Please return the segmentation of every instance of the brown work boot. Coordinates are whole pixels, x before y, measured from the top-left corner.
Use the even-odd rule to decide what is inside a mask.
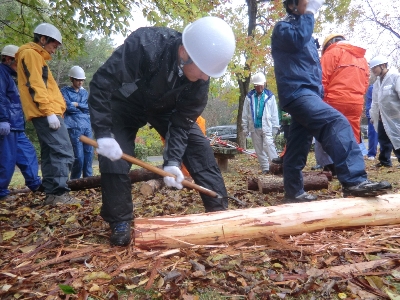
[[[81,204],[81,201],[73,197],[68,193],[65,193],[61,195],[49,194],[46,195],[45,204],[46,205],[55,205],[58,203],[66,204],[68,205],[72,205]]]

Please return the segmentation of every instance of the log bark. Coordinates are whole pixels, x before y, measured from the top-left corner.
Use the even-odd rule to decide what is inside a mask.
[[[155,192],[159,190],[165,186],[165,184],[162,178],[158,179],[155,179],[149,180],[141,184],[140,191],[142,195],[147,196],[153,195]]]
[[[283,178],[276,176],[261,176],[256,178],[248,178],[247,183],[248,190],[257,190],[264,194],[272,192],[284,192],[283,182]],[[311,190],[320,190],[328,187],[328,181],[332,181],[332,174],[329,172],[321,172],[317,173],[313,172],[304,172],[303,177],[304,187],[306,191]]]
[[[165,185],[165,184],[163,178],[153,179],[147,181],[142,184],[140,188],[140,192],[145,196],[149,196],[152,195],[163,188]],[[185,180],[194,183],[194,180],[190,177],[186,177],[185,175]],[[191,188],[189,187],[183,187],[186,189],[191,190]]]
[[[262,178],[258,178],[258,188],[261,193],[266,194],[273,192],[284,192],[283,182],[283,178],[275,176],[267,176]],[[324,175],[313,175],[309,175],[303,176],[304,191],[327,189],[328,187],[328,178]]]
[[[68,187],[73,191],[83,190],[92,188],[96,188],[101,186],[101,175],[97,176],[94,176],[77,179],[67,181]],[[141,169],[136,169],[129,172],[128,175],[132,183],[162,178],[163,177],[143,168],[139,168]],[[27,193],[31,191],[27,188],[24,189],[12,190],[11,189],[10,194]],[[43,185],[37,190],[43,192]],[[158,168],[163,169],[159,165]]]
[[[192,215],[146,218],[135,218],[135,246],[145,249],[162,249],[214,244],[229,243],[248,239],[262,242],[264,238],[278,234],[285,236],[321,230],[339,229],[363,226],[369,226],[400,224],[400,194],[388,194],[376,197],[366,198],[345,198],[316,201],[305,203],[297,203],[266,207],[233,210]]]
[[[83,178],[72,180],[67,181],[68,186],[72,191],[93,188],[101,186],[101,175]],[[151,180],[152,179],[157,179],[163,177],[143,168],[131,170],[128,175],[132,183]],[[160,166],[157,167],[162,169]]]

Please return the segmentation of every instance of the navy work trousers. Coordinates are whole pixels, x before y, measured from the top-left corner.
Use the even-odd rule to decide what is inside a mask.
[[[379,120],[378,127],[378,140],[380,147],[380,153],[378,157],[379,160],[382,165],[388,166],[392,166],[391,157],[391,156],[392,150],[400,163],[400,148],[395,150],[386,132],[383,124],[381,120]]]
[[[360,148],[355,138],[351,127],[347,119],[338,111],[324,102],[316,95],[303,96],[291,102],[286,106],[282,108],[291,115],[292,120],[283,167],[284,173],[284,187],[286,196],[291,197],[295,197],[304,193],[302,170],[305,167],[313,136],[321,143],[323,149],[332,159],[336,168],[338,179],[343,186],[352,186],[367,180],[364,161]]]
[[[69,135],[73,149],[75,159],[73,163],[71,172],[70,179],[79,179],[83,174],[83,177],[88,177],[93,175],[92,164],[94,152],[93,146],[82,143],[79,139],[80,136],[83,135],[87,137],[92,138],[92,129],[89,127],[84,127],[82,128],[72,128],[68,129]]]
[[[39,170],[38,162],[35,150],[32,144],[23,131],[10,131],[9,135],[0,135],[0,197],[6,196],[9,194],[8,185],[10,184],[16,164],[24,177],[26,186],[33,191],[37,190],[41,184],[41,180],[38,174],[38,168]]]

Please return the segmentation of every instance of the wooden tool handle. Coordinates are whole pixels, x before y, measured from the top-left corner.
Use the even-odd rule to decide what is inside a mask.
[[[176,176],[163,170],[145,162],[124,153],[123,153],[121,158],[129,162],[139,166],[159,175],[166,177],[166,176],[175,178]],[[182,182],[183,186],[197,190],[197,191],[214,198],[221,198],[223,197],[213,191],[203,187],[184,179]],[[79,139],[84,143],[92,146],[98,149],[98,144],[96,141],[85,136],[81,135]]]

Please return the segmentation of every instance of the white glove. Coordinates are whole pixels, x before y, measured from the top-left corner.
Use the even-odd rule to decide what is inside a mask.
[[[74,107],[78,107],[79,104],[76,102],[71,102],[71,103]]]
[[[275,136],[278,132],[279,128],[278,127],[274,127],[273,126],[272,131],[273,136]]]
[[[114,161],[119,160],[122,156],[123,153],[122,150],[117,142],[114,138],[99,138],[97,141],[98,144],[97,153],[108,158],[112,161]]]
[[[167,172],[172,174],[176,176],[176,178],[175,178],[168,176],[164,177],[164,183],[169,187],[174,187],[178,189],[182,189],[183,187],[183,185],[181,184],[184,179],[183,173],[181,171],[178,167],[174,166],[166,166],[162,169]]]
[[[48,124],[49,122],[49,127],[54,130],[55,130],[59,129],[61,125],[59,120],[57,116],[54,114],[47,116]]]
[[[309,0],[309,1],[306,7],[306,13],[309,13],[316,14],[321,7],[325,2],[325,0]]]

